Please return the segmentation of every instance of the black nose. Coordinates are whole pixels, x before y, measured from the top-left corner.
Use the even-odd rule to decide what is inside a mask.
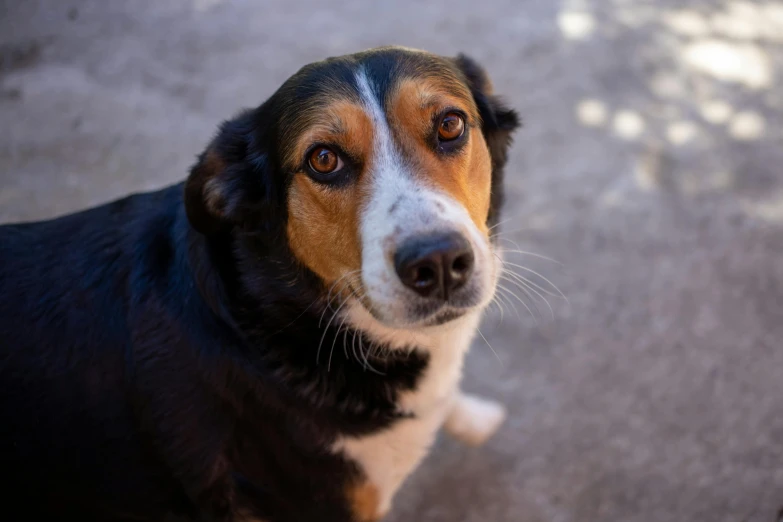
[[[474,265],[474,254],[468,241],[459,233],[448,233],[431,236],[414,238],[404,243],[397,251],[394,258],[396,272],[404,285],[423,296],[446,300],[456,290],[463,286],[471,276]]]

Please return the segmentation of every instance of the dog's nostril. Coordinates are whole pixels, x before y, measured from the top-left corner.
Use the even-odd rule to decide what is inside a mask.
[[[436,282],[437,278],[437,274],[435,270],[430,266],[422,266],[415,269],[415,279],[414,283],[417,287],[421,288],[428,287]]]
[[[452,271],[458,274],[463,274],[468,271],[472,269],[473,263],[473,254],[464,254],[455,258],[452,264]]]
[[[450,270],[447,270],[444,275],[444,282],[445,292],[448,293],[458,289],[466,283],[472,273],[474,262],[473,252],[469,250],[458,254],[450,260],[447,259],[447,263],[450,261]]]
[[[415,238],[403,244],[395,255],[395,268],[402,283],[422,296],[443,299],[448,299],[451,293],[465,284],[472,274],[474,263],[474,255],[468,241],[457,232],[439,235]]]

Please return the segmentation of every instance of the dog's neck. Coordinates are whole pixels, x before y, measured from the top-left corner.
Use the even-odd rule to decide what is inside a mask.
[[[377,320],[359,303],[351,303],[345,315],[346,320],[351,326],[364,332],[371,338],[389,347],[393,350],[404,351],[413,346],[426,353],[429,358],[429,363],[416,391],[412,393],[406,393],[401,397],[400,406],[407,411],[419,413],[448,398],[454,390],[460,379],[465,356],[477,331],[481,315],[481,311],[474,311],[443,325],[407,330],[387,327]]]

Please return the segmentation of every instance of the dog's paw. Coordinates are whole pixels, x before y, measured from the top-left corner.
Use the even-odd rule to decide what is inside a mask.
[[[478,446],[482,444],[496,432],[506,417],[506,410],[503,404],[471,395],[461,394],[456,398],[451,411],[446,420],[445,427],[447,432],[457,439],[467,444]]]

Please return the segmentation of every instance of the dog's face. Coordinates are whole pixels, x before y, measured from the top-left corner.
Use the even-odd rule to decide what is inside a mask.
[[[442,324],[488,304],[494,293],[497,275],[497,262],[489,232],[499,204],[500,174],[510,133],[517,124],[514,112],[501,108],[492,96],[484,73],[467,58],[451,59],[399,48],[385,48],[308,65],[284,84],[259,110],[240,116],[241,122],[229,122],[194,170],[185,193],[191,221],[201,230],[214,230],[214,220],[236,223],[254,205],[276,207],[273,220],[279,220],[292,255],[317,276],[330,291],[353,297],[377,319],[390,327],[409,328]],[[258,180],[253,188],[252,176],[266,177]],[[240,145],[236,134],[246,134]]]

